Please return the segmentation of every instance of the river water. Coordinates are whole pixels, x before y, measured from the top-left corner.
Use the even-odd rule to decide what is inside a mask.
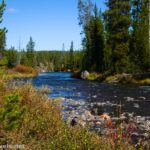
[[[150,86],[127,85],[116,84],[111,83],[101,83],[90,81],[72,78],[71,77],[71,73],[63,72],[51,72],[47,73],[42,73],[40,74],[36,77],[32,79],[33,85],[37,87],[42,87],[40,86],[46,85],[51,89],[52,93],[47,96],[52,97],[62,97],[73,100],[78,101],[82,100],[89,104],[90,109],[97,108],[98,110],[98,114],[101,114],[105,112],[110,113],[114,113],[118,104],[121,104],[122,108],[121,108],[123,112],[128,112],[132,113],[134,111],[135,115],[146,116],[150,116]]]

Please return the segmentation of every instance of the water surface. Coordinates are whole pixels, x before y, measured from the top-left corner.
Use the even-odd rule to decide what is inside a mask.
[[[51,72],[47,73],[42,73],[38,76],[34,78],[33,79],[33,83],[36,87],[40,87],[43,85],[47,85],[52,91],[53,92],[47,96],[54,97],[63,97],[68,99],[72,99],[76,101],[81,100],[85,100],[90,108],[98,108],[98,112],[100,113],[107,112],[111,113],[115,111],[116,109],[117,104],[121,103],[122,107],[122,111],[127,112],[133,112],[137,115],[148,116],[150,116],[150,86],[128,85],[115,84],[101,83],[90,81],[72,78],[71,77],[71,73],[63,72]]]

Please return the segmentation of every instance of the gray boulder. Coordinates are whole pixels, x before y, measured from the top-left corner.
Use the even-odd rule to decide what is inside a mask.
[[[81,74],[81,78],[83,79],[87,79],[89,76],[90,75],[88,71],[84,70],[86,71],[82,71]]]

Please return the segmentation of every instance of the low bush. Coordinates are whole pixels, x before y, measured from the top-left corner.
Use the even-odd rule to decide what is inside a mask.
[[[2,57],[4,58],[0,59],[0,66],[7,66],[8,62],[7,58],[6,57]]]
[[[21,96],[20,98],[19,94],[15,93],[13,94],[12,94],[5,96],[4,101],[3,107],[1,108],[0,109],[0,119],[2,127],[6,130],[11,130],[18,127],[19,123],[20,120],[21,122],[21,119],[24,114],[26,109],[25,107],[21,107]]]
[[[97,73],[93,72],[92,74],[91,72],[88,78],[88,80],[92,80],[90,81],[96,80],[101,77],[101,75]]]
[[[22,65],[17,65],[12,69],[16,72],[22,73],[26,73],[37,74],[36,70],[31,67],[26,66]]]
[[[117,77],[115,76],[108,76],[108,78],[107,76],[105,80],[108,82],[115,81],[117,80]]]

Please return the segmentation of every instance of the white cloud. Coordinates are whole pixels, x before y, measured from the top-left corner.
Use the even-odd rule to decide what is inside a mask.
[[[9,8],[5,11],[9,13],[14,13],[18,12],[18,10],[14,8]]]

